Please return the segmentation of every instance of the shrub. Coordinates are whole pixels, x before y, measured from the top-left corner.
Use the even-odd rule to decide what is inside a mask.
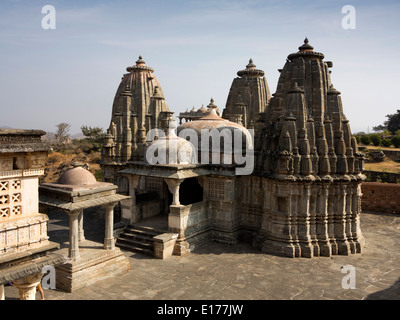
[[[357,142],[357,144],[361,144],[360,143],[361,140],[359,135],[355,134],[352,136],[354,136]]]
[[[397,148],[399,148],[400,146],[400,135],[398,135],[394,136],[391,140],[391,143]]]
[[[391,139],[384,139],[381,141],[381,145],[385,147],[390,147],[392,143]]]
[[[370,137],[370,139],[374,146],[378,146],[380,145],[382,140],[381,137],[377,134],[371,134]]]
[[[369,136],[367,135],[363,135],[360,139],[361,143],[365,145],[370,145],[371,141]]]
[[[97,181],[102,181],[102,170],[100,169],[98,170],[94,173],[94,175]]]

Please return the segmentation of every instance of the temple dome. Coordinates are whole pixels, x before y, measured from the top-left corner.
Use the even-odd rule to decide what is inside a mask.
[[[214,100],[211,98],[210,104],[208,106],[208,111],[206,115],[197,120],[188,122],[181,124],[178,128],[178,133],[184,129],[192,129],[196,131],[200,134],[203,129],[207,130],[216,129],[221,130],[225,128],[238,129],[244,132],[246,129],[241,125],[222,118],[217,114],[217,107],[214,103]]]
[[[83,185],[81,186],[93,185],[97,183],[97,181],[93,174],[89,171],[80,166],[76,166],[73,168],[68,170],[61,175],[57,183],[57,184],[68,185],[76,185],[74,186]]]
[[[216,130],[222,135],[223,130],[227,130],[232,132],[232,150],[234,150],[235,137],[234,133],[237,129],[241,132],[242,136],[242,147],[247,145],[248,149],[253,149],[253,142],[252,137],[250,133],[246,128],[239,124],[220,117],[217,113],[217,107],[214,103],[214,100],[211,98],[210,104],[208,106],[208,111],[206,115],[197,120],[192,121],[181,124],[177,129],[178,134],[181,136],[187,135],[192,136],[190,130],[193,130],[197,135],[199,151],[202,147],[202,132],[207,131],[212,134],[212,130]],[[224,149],[225,140],[223,138],[220,146],[221,150]],[[186,128],[188,131],[185,132]]]
[[[194,146],[191,142],[187,140],[177,136],[175,132],[176,126],[175,121],[171,119],[169,123],[169,131],[167,136],[161,137],[149,144],[146,150],[145,157],[146,162],[153,165],[158,164],[165,165],[190,164],[197,164],[197,151]]]

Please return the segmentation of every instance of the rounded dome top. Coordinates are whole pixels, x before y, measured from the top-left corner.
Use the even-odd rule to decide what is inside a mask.
[[[194,105],[190,112],[190,114],[196,114],[196,108],[195,110]]]
[[[216,129],[221,135],[225,135],[226,129],[232,133],[232,144],[234,144],[235,131],[239,130],[244,138],[243,143],[247,143],[248,148],[253,149],[253,143],[252,138],[250,132],[246,128],[239,124],[220,117],[216,111],[218,107],[214,104],[214,100],[211,98],[210,104],[207,106],[209,110],[206,115],[197,120],[186,122],[180,125],[177,130],[178,134],[182,137],[186,135],[192,136],[193,131],[197,137],[198,141],[198,146],[201,150],[203,143],[202,143],[203,131],[207,132],[212,135],[213,135]],[[220,145],[221,149],[224,147],[225,141]],[[204,143],[208,142],[203,141]]]
[[[77,166],[73,168],[68,170],[61,175],[57,183],[59,184],[68,185],[93,185],[97,183],[96,179],[93,174],[89,171],[79,166]]]
[[[207,106],[209,110],[206,115],[197,120],[188,122],[181,124],[178,128],[178,133],[184,129],[193,129],[197,131],[201,131],[203,129],[210,129],[208,130],[214,129],[235,128],[243,131],[247,130],[241,125],[222,118],[218,115],[216,111],[217,107],[214,103],[214,100],[211,98],[210,104]]]
[[[147,147],[145,156],[146,162],[153,165],[156,164],[168,164],[197,164],[197,152],[193,144],[189,141],[183,138],[179,137],[175,134],[176,125],[174,120],[170,120],[169,125],[169,131],[167,136],[160,137],[160,138],[154,141]]]
[[[208,110],[203,107],[205,106],[203,106],[197,110],[197,113],[200,114],[205,114],[207,111]]]

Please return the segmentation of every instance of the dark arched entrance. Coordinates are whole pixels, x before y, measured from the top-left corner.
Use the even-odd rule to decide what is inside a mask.
[[[185,205],[192,204],[194,203],[203,201],[203,189],[196,178],[192,178],[186,179],[181,183],[179,191],[179,196],[180,204]]]

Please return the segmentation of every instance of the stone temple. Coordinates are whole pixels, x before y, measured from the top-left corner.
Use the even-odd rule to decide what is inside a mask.
[[[134,67],[128,67],[119,87],[114,101],[111,122],[103,149],[102,162],[104,181],[118,184],[119,192],[131,196],[129,200],[122,201],[121,220],[124,224],[116,244],[122,248],[140,251],[164,258],[171,254],[180,255],[213,241],[234,245],[240,241],[248,241],[263,252],[291,257],[308,257],[360,253],[365,242],[360,227],[361,184],[365,177],[362,173],[365,156],[358,151],[356,140],[352,137],[349,122],[343,112],[340,92],[334,88],[331,79],[332,62],[324,60],[324,54],[315,51],[306,39],[296,52],[288,55],[280,75],[275,93],[271,96],[264,73],[251,60],[244,70],[239,71],[231,86],[225,107],[221,113],[212,99],[206,109],[180,114],[180,125],[175,129],[173,118],[152,69],[146,66],[141,56]],[[213,131],[214,136],[202,134]]]
[[[125,68],[129,72],[123,76],[115,96],[113,104],[111,124],[106,137],[106,142],[103,147],[102,166],[104,181],[119,185],[119,193],[128,193],[128,186],[126,177],[118,175],[118,172],[124,168],[128,160],[143,160],[139,157],[143,156],[143,148],[146,142],[146,133],[153,128],[163,128],[167,126],[169,117],[172,113],[170,112],[165,100],[161,87],[157,79],[153,74],[154,70],[146,65],[141,55],[135,65]]]

